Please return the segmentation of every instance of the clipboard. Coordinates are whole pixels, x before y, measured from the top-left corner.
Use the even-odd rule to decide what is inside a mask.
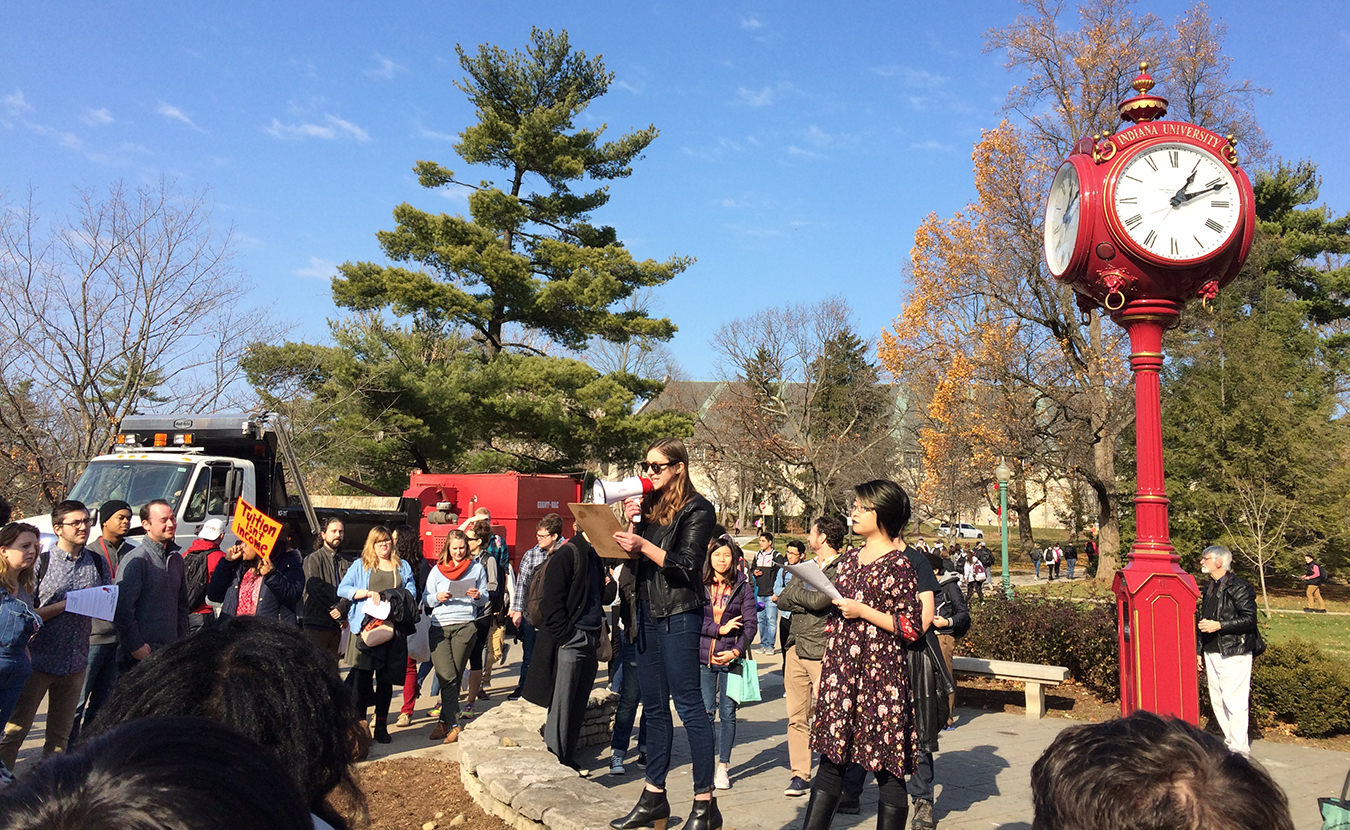
[[[613,534],[623,529],[610,506],[601,504],[569,503],[568,507],[573,514],[579,534],[583,532],[600,557],[606,559],[632,560],[636,557],[622,549],[614,539]]]

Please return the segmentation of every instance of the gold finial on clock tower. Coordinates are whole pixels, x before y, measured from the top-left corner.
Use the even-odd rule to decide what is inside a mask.
[[[1158,119],[1166,115],[1168,103],[1166,99],[1159,96],[1149,94],[1155,85],[1154,79],[1146,72],[1150,64],[1146,61],[1140,61],[1140,73],[1131,84],[1137,94],[1119,103],[1118,108],[1122,119],[1138,123],[1142,123]]]

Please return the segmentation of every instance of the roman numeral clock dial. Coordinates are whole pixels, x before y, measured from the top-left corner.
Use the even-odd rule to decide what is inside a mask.
[[[1231,239],[1241,223],[1240,196],[1236,182],[1227,164],[1201,148],[1189,144],[1165,142],[1146,147],[1125,162],[1114,181],[1108,202],[1114,230],[1148,258],[1166,264],[1187,263],[1201,259],[1223,248]]]

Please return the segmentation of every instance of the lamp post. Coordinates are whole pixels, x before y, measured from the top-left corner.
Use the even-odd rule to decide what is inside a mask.
[[[1002,580],[1004,595],[1008,598],[1012,597],[1009,568],[1008,545],[1008,532],[1006,511],[1007,507],[1007,487],[1011,477],[1011,471],[1001,457],[999,464],[994,472],[998,485],[1000,497],[1000,522],[1002,557]]]

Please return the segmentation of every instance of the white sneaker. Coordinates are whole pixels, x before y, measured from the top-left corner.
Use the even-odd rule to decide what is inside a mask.
[[[714,778],[714,788],[720,790],[728,790],[732,787],[729,777],[728,768],[723,766],[719,765],[716,770]]]

